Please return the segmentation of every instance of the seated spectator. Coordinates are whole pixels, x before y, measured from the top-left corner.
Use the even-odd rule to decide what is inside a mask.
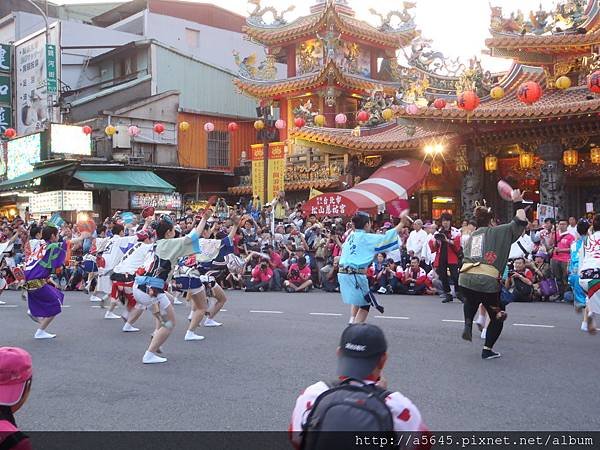
[[[283,263],[281,255],[275,251],[272,245],[267,245],[263,250],[269,257],[269,265],[273,272],[273,280],[271,290],[275,290],[280,291],[282,288],[282,284],[285,277],[287,271],[285,266]]]
[[[305,389],[296,401],[289,428],[291,441],[296,448],[313,448],[315,432],[322,431],[337,431],[358,430],[365,419],[371,419],[373,414],[366,411],[373,408],[385,419],[383,427],[371,430],[377,433],[393,432],[400,433],[412,432],[429,433],[416,406],[399,392],[387,390],[387,382],[383,376],[383,371],[388,358],[386,339],[381,329],[374,325],[362,323],[349,326],[343,331],[337,352],[338,366],[337,375],[339,379],[332,382],[319,381]],[[354,436],[350,435],[351,441],[342,443],[340,434],[326,433],[319,436],[319,448],[350,448],[355,446]],[[431,445],[422,445],[420,449],[430,449]],[[384,402],[378,402],[374,397],[380,398]],[[336,408],[329,408],[335,404]],[[321,399],[316,403],[317,398]]]
[[[395,278],[395,272],[390,269],[389,261],[386,258],[386,253],[378,253],[374,262],[367,271],[367,275],[372,291],[382,294],[393,293],[392,278]]]
[[[406,294],[413,295],[420,295],[426,293],[429,287],[431,286],[425,270],[420,267],[420,259],[413,256],[410,261],[410,266],[404,271],[403,283],[406,289]]]
[[[549,297],[541,295],[540,284],[543,280],[554,278],[550,266],[550,265],[547,261],[547,255],[543,252],[539,252],[534,255],[534,261],[526,263],[526,266],[533,272],[533,298],[536,300],[549,301]]]
[[[20,432],[16,425],[14,415],[26,402],[30,392],[32,379],[32,358],[24,349],[11,347],[0,347],[0,448],[4,449],[25,450],[31,450],[31,445],[27,436]]]
[[[308,292],[313,285],[311,278],[311,270],[307,263],[306,258],[303,256],[297,259],[297,262],[290,265],[288,273],[288,278],[285,282],[286,291],[290,293],[297,292]]]
[[[533,274],[530,270],[526,268],[525,261],[523,258],[516,258],[514,261],[514,267],[512,271],[509,271],[508,276],[505,282],[505,287],[512,296],[512,301],[519,302],[528,302],[532,301],[533,287]]]
[[[246,292],[263,292],[271,289],[272,286],[273,272],[267,260],[263,258],[259,264],[255,266],[252,270],[252,276],[249,282],[246,283]]]
[[[338,283],[337,276],[339,268],[339,263],[340,257],[333,258],[329,258],[328,264],[323,267],[320,272],[321,273],[322,285],[323,290],[327,292],[339,292],[340,288]]]

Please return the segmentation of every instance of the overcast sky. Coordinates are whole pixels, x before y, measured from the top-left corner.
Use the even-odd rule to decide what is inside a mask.
[[[416,22],[425,37],[433,39],[435,48],[450,57],[463,57],[467,62],[469,57],[480,54],[485,47],[484,41],[490,35],[488,30],[490,13],[489,4],[503,7],[504,15],[521,8],[528,15],[529,10],[536,10],[541,3],[547,11],[555,5],[557,0],[488,0],[439,0],[412,0],[417,3],[416,14]],[[369,8],[374,8],[383,14],[395,9],[402,9],[402,1],[349,0],[349,3],[357,13],[357,17],[377,25],[377,19],[368,12]],[[296,4],[296,10],[288,15],[289,19],[309,13],[309,7],[316,2],[312,0],[301,2],[289,0],[263,0],[263,6],[273,5],[280,9],[284,9],[291,4]],[[246,16],[252,8],[245,0],[205,1],[198,2],[216,4]],[[511,61],[483,57],[484,67],[493,71],[507,70]],[[103,0],[59,0],[54,3],[97,3]]]

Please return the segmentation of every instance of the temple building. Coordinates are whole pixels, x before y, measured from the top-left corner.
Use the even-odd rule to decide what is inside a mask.
[[[503,179],[524,190],[533,202],[558,208],[558,214],[580,215],[591,209],[600,211],[600,148],[595,145],[600,141],[600,85],[600,51],[600,15],[597,1],[563,0],[553,11],[517,12],[505,17],[500,7],[491,7],[490,38],[485,42],[492,56],[513,59],[513,65],[507,73],[495,74],[485,71],[476,57],[465,64],[445,57],[417,30],[411,10],[415,6],[405,1],[403,10],[383,15],[370,10],[381,19],[378,28],[357,19],[346,1],[326,0],[311,7],[311,14],[288,23],[279,12],[257,5],[245,28],[248,38],[265,46],[267,59],[260,64],[250,57],[240,61],[240,76],[235,82],[240,91],[275,110],[287,126],[279,131],[279,139],[286,143],[285,193],[303,200],[311,188],[329,192],[342,191],[367,178],[387,163],[403,157],[421,161],[429,167],[417,190],[410,198],[412,209],[424,217],[437,218],[444,211],[467,217],[477,200],[498,204],[497,181]],[[245,196],[253,191],[248,178],[230,192]],[[287,65],[287,78],[277,79],[273,69],[278,62]],[[270,12],[274,20],[267,24],[263,18]],[[505,218],[511,212],[500,211]]]

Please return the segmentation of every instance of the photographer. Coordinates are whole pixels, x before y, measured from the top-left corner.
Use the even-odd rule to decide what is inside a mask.
[[[290,265],[288,273],[288,280],[285,281],[285,285],[287,293],[302,292],[307,292],[312,288],[313,284],[311,279],[311,270],[307,263],[306,258],[303,256],[298,258],[296,263]]]
[[[420,261],[418,257],[412,256],[410,262],[410,266],[404,271],[403,283],[406,289],[406,294],[413,295],[421,295],[425,293],[430,285],[430,282],[424,269],[420,268]]]
[[[526,267],[526,263],[524,258],[519,257],[514,260],[514,269],[508,272],[508,276],[505,282],[505,288],[512,294],[514,302],[528,302],[532,301],[534,274]]]
[[[389,262],[386,258],[386,254],[381,252],[376,255],[376,259],[368,270],[367,273],[370,283],[372,292],[377,292],[381,294],[393,293],[393,289],[390,281],[395,278],[395,271],[390,268]]]
[[[252,277],[247,283],[245,289],[246,292],[263,292],[272,289],[273,272],[266,258],[262,258],[259,264],[254,267],[252,271]]]
[[[323,267],[320,272],[322,281],[322,287],[325,292],[339,292],[340,289],[337,277],[339,269],[339,263],[340,257],[330,258],[328,264]]]

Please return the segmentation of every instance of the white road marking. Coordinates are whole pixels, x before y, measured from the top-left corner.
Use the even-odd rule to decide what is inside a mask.
[[[256,313],[273,314],[283,314],[283,312],[282,311],[278,311],[260,310],[250,310],[250,313]]]
[[[447,319],[443,319],[442,322],[457,323],[464,323],[464,320]]]
[[[62,305],[62,308],[69,308],[72,306],[70,305]]]
[[[316,312],[318,313],[309,313],[310,315],[319,316],[342,316],[342,314],[336,313],[320,313]]]
[[[4,305],[0,305],[0,308],[14,308],[18,307],[18,305],[14,305],[6,304]]]
[[[99,309],[102,307],[98,305],[93,305],[89,307]]]
[[[375,316],[375,318],[386,319],[404,320],[410,320],[410,317],[396,316]]]
[[[221,309],[220,312],[226,312],[229,310],[225,309]]]
[[[528,327],[547,328],[555,328],[555,326],[549,325],[530,324],[524,324],[516,323],[512,325],[515,326]]]

